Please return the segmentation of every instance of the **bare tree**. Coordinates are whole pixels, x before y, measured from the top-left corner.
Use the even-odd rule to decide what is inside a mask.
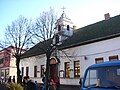
[[[3,48],[10,46],[14,46],[13,51],[14,49],[14,53],[12,53],[13,55],[16,59],[17,75],[17,79],[18,83],[21,83],[20,68],[19,69],[20,58],[23,52],[23,50],[29,47],[30,47],[31,43],[30,44],[32,37],[31,31],[32,27],[32,23],[31,20],[29,20],[26,18],[22,16],[18,16],[20,17],[16,20],[12,22],[12,24],[7,26],[5,33],[5,39],[4,43],[2,42],[1,46],[3,46]]]
[[[35,37],[36,39],[34,40],[40,42],[41,45],[37,47],[42,50],[44,51],[42,52],[45,52],[47,60],[46,65],[45,80],[45,90],[49,89],[48,88],[48,82],[49,68],[50,59],[51,55],[54,50],[52,43],[55,29],[53,28],[55,28],[55,24],[57,17],[53,9],[51,7],[50,10],[46,12],[41,13],[39,17],[37,18],[34,26],[34,31],[33,29],[32,33]],[[41,47],[44,45],[45,48]]]
[[[51,7],[50,10],[42,13],[40,15],[36,20],[34,24],[34,25],[26,18],[22,16],[19,16],[19,18],[13,22],[12,23],[12,24],[7,26],[5,34],[5,40],[4,42],[0,42],[0,47],[4,47],[3,48],[10,46],[14,46],[14,51],[13,55],[16,59],[17,73],[18,80],[17,78],[18,83],[20,83],[20,71],[19,67],[20,59],[22,54],[22,50],[25,48],[30,48],[31,44],[31,42],[34,44],[39,43],[43,44],[46,48],[44,49],[41,47],[37,47],[42,50],[46,53],[47,62],[46,65],[46,80],[45,80],[47,84],[46,83],[46,88],[48,88],[48,77],[49,61],[54,48],[53,48],[52,44],[52,40],[54,35],[54,27],[56,20],[57,16],[55,14],[53,9]],[[49,47],[48,44],[48,43],[51,43]]]
[[[32,32],[36,38],[37,41],[39,42],[47,40],[53,37],[54,33],[54,28],[56,20],[56,16],[53,9],[51,7],[50,10],[45,12],[42,12],[38,18],[37,18],[35,22],[34,29]]]

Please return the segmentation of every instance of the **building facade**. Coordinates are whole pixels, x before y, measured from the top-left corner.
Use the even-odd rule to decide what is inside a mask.
[[[9,47],[4,49],[0,51],[0,78],[4,80],[4,82],[6,82],[9,76],[17,76],[16,62],[14,57],[12,53],[13,53],[13,48],[14,47],[10,46]]]
[[[108,18],[106,19],[108,20],[103,20],[99,22],[74,30],[73,26],[72,28],[71,26],[71,22],[70,25],[65,23],[68,22],[65,18],[66,18],[66,17],[64,11],[62,15],[61,16],[59,21],[59,18],[56,25],[57,27],[56,31],[57,39],[55,38],[53,41],[54,44],[57,40],[57,43],[59,46],[57,48],[57,57],[53,56],[51,57],[50,64],[50,70],[52,74],[53,75],[57,74],[60,78],[60,83],[64,85],[79,85],[79,79],[82,78],[87,67],[93,64],[98,63],[104,62],[108,61],[119,60],[120,56],[120,45],[119,47],[120,41],[120,15],[114,17]],[[40,83],[42,83],[42,77],[43,77],[46,66],[46,57],[45,53],[42,53],[42,51],[35,47],[33,47],[25,53],[21,59],[20,66],[22,73],[23,76],[28,75],[33,79],[39,82]],[[60,20],[61,20],[63,21],[60,22]],[[70,34],[65,34],[68,33]],[[67,18],[69,20],[71,19],[69,19]]]

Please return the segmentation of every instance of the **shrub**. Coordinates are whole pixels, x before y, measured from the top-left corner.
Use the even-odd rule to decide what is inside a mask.
[[[7,86],[10,90],[23,90],[23,88],[20,84],[14,83],[8,83]]]

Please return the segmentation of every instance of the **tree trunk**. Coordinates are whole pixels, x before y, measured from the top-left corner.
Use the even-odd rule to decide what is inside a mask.
[[[52,51],[51,53],[49,49],[46,54],[47,59],[46,66],[45,79],[45,90],[48,90],[48,85],[49,87],[48,82],[49,84],[49,80],[48,77],[49,79],[49,75],[50,63],[50,59]]]
[[[21,83],[20,84],[22,83],[22,78],[20,74],[21,73],[20,70],[19,66],[20,62],[20,56],[16,56],[16,61],[17,73],[17,83]]]

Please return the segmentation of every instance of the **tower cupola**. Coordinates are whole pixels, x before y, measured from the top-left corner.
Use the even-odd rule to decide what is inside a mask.
[[[56,38],[58,44],[59,41],[60,42],[61,42],[73,35],[73,26],[74,26],[72,21],[70,21],[72,20],[68,18],[64,10],[65,8],[64,7],[62,8],[63,10],[62,14],[55,24],[56,28],[55,26],[55,33],[57,40]]]

